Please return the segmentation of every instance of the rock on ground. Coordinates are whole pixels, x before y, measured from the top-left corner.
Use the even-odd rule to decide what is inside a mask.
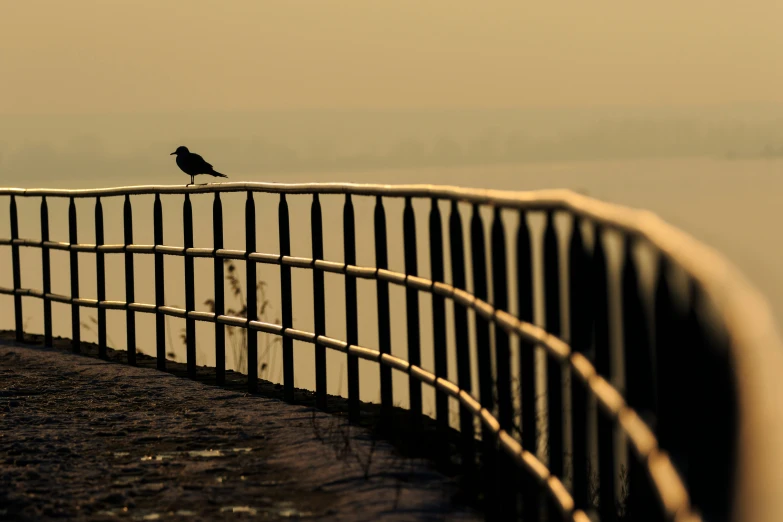
[[[222,389],[149,369],[137,368],[55,350],[1,341],[0,354],[0,520],[226,520],[262,518],[268,520],[299,518],[331,520],[478,520],[478,514],[455,502],[456,483],[433,470],[428,462],[400,457],[389,444],[374,440],[366,430],[345,424],[344,420],[305,407]]]

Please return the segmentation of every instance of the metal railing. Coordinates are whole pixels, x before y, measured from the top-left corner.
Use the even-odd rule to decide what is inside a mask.
[[[10,196],[10,238],[0,240],[0,245],[10,245],[14,288],[0,288],[0,293],[13,295],[17,338],[23,340],[23,296],[42,298],[45,345],[52,345],[52,301],[71,305],[73,350],[80,348],[80,308],[97,308],[99,354],[106,356],[106,309],[125,310],[129,363],[136,364],[136,313],[154,313],[158,369],[166,369],[165,315],[186,319],[187,370],[196,376],[196,321],[215,323],[216,381],[225,381],[225,326],[247,328],[248,390],[257,390],[257,332],[282,336],[284,397],[294,397],[295,340],[315,345],[315,397],[319,408],[327,404],[326,349],[346,354],[349,417],[359,416],[359,359],[378,363],[382,418],[391,418],[393,405],[392,369],[407,375],[412,419],[422,417],[422,383],[436,389],[435,420],[442,438],[449,432],[449,397],[459,402],[460,461],[467,471],[480,470],[487,518],[537,520],[546,512],[549,518],[586,522],[592,510],[603,520],[782,520],[783,504],[776,490],[783,481],[783,415],[781,411],[781,345],[765,302],[722,257],[649,213],[600,202],[569,191],[508,192],[416,185],[226,183],[194,186],[143,186],[89,190],[0,189],[0,196]],[[224,299],[225,259],[245,260],[248,289],[255,288],[257,263],[280,266],[282,325],[259,320],[255,292],[247,292],[247,317],[226,315]],[[323,259],[324,241],[320,194],[343,194],[343,263]],[[377,281],[378,350],[358,344],[357,278]],[[256,193],[278,193],[279,253],[262,253],[256,249]],[[310,195],[312,258],[291,256],[288,195]],[[375,266],[357,266],[354,203],[356,197],[375,197],[374,236]],[[324,273],[342,274],[345,286],[346,339],[326,336]],[[245,192],[245,250],[224,249],[221,193]],[[291,268],[312,270],[314,332],[293,328]],[[385,199],[404,198],[403,225],[405,272],[389,271]],[[392,355],[389,284],[405,287],[407,359]],[[191,195],[213,193],[213,246],[195,248]],[[163,243],[162,194],[183,194],[183,247]],[[214,313],[195,310],[194,258],[214,259]],[[153,194],[153,245],[134,244],[132,195]],[[431,279],[419,277],[414,198],[430,199],[428,256]],[[184,257],[185,309],[167,306],[163,256]],[[102,198],[124,197],[124,243],[104,244]],[[154,255],[155,304],[135,302],[134,256]],[[20,238],[16,198],[41,198],[41,239]],[[47,198],[69,198],[69,242],[50,241]],[[126,301],[106,300],[105,255],[124,255]],[[41,249],[42,290],[22,288],[20,250],[23,246]],[[95,244],[80,244],[77,239],[76,198],[95,198]],[[50,251],[70,252],[70,296],[51,293]],[[80,297],[78,260],[84,252],[96,255],[97,298]],[[621,243],[620,292],[611,291],[612,268],[604,238],[613,233]],[[638,250],[653,250],[657,266],[653,293],[643,289]],[[419,294],[428,294],[432,301],[432,343],[421,342]],[[520,214],[511,257],[508,252],[504,212]],[[542,243],[538,249],[527,218],[534,213],[546,216]],[[534,252],[541,252],[543,303],[534,298]],[[554,224],[558,215],[569,216],[572,224],[565,253],[558,244],[563,231]],[[456,343],[456,378],[449,379],[447,336]],[[538,422],[537,388],[546,388],[546,422]],[[466,243],[460,204],[472,207]],[[422,348],[432,350],[433,370],[422,368]],[[490,235],[486,239],[482,208],[492,208]],[[453,331],[447,333],[446,304],[453,301]],[[546,353],[545,372],[536,371],[536,350]],[[546,328],[534,324],[534,308],[543,308]],[[618,457],[629,464],[620,488]],[[445,227],[439,204],[451,202]],[[619,489],[627,492],[618,515]],[[517,303],[508,303],[513,280]],[[470,339],[477,349],[471,365]],[[686,284],[678,284],[673,271],[684,277]],[[612,346],[622,346],[619,360]],[[447,265],[452,281],[444,281]]]

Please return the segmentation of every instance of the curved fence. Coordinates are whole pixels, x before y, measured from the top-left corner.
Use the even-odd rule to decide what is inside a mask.
[[[129,363],[135,364],[136,313],[155,314],[158,369],[166,369],[165,315],[186,319],[187,371],[196,375],[196,321],[215,323],[216,380],[225,379],[225,326],[247,329],[248,389],[257,389],[258,332],[282,336],[283,385],[286,398],[294,396],[295,340],[314,345],[316,403],[323,408],[327,401],[327,349],[346,354],[349,417],[359,418],[359,359],[378,363],[382,418],[391,418],[395,392],[391,371],[406,374],[411,419],[422,418],[422,385],[436,389],[435,416],[439,436],[449,437],[449,400],[459,404],[460,461],[466,473],[479,475],[488,519],[559,519],[586,522],[590,513],[601,520],[781,520],[783,507],[775,486],[783,483],[783,416],[781,412],[781,345],[765,303],[721,257],[651,214],[600,202],[568,191],[506,192],[431,186],[227,183],[195,186],[144,186],[89,190],[0,189],[10,200],[10,237],[0,241],[11,248],[13,288],[0,288],[0,293],[13,295],[17,337],[23,339],[23,295],[42,299],[45,344],[52,344],[52,301],[71,305],[73,349],[80,349],[80,308],[96,308],[100,351],[106,353],[106,309],[125,310]],[[228,315],[224,303],[224,259],[245,260],[247,288],[256,288],[256,264],[279,265],[282,324],[259,321],[256,295],[248,291],[246,314]],[[255,193],[278,193],[279,253],[257,252]],[[312,258],[291,256],[288,196],[311,197]],[[343,195],[343,261],[325,260],[321,194]],[[245,192],[245,250],[224,249],[222,192]],[[324,273],[344,276],[346,339],[326,336]],[[313,332],[293,328],[291,268],[312,270]],[[403,226],[404,272],[389,270],[385,201],[404,197]],[[358,266],[354,198],[374,197],[374,237],[359,240],[375,247],[375,266]],[[357,279],[375,280],[377,301],[377,340],[359,342]],[[389,285],[405,287],[407,358],[392,355]],[[183,246],[164,245],[161,194],[183,194]],[[134,244],[132,196],[153,193],[154,245]],[[196,311],[194,258],[214,259],[214,312]],[[191,197],[213,195],[213,245],[195,247]],[[415,213],[412,199],[430,199],[428,246],[429,279],[419,276]],[[104,244],[102,199],[124,197],[124,243]],[[184,257],[185,309],[167,305],[164,256]],[[134,257],[154,255],[155,304],[135,301]],[[16,198],[40,198],[41,238],[20,238]],[[69,242],[49,241],[48,198],[69,198]],[[124,255],[126,301],[106,300],[105,255]],[[41,249],[42,289],[22,288],[20,247]],[[77,242],[76,198],[94,198],[95,245]],[[52,294],[50,251],[70,252],[70,295]],[[97,297],[79,296],[79,254],[96,257]],[[422,339],[419,304],[422,296],[432,301],[432,339]],[[446,339],[455,343],[456,371],[450,375]],[[533,234],[528,216],[542,215],[543,234]],[[652,262],[651,285],[643,284],[645,254]],[[519,216],[509,245],[507,214]],[[434,368],[423,368],[422,352],[431,351]],[[470,223],[464,223],[460,207],[470,207]],[[488,235],[485,231],[486,208],[492,216]],[[541,310],[543,326],[535,324],[535,309]],[[451,204],[445,220],[439,202]]]

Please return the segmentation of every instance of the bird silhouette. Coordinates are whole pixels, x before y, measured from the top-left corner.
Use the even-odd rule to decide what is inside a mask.
[[[191,176],[191,184],[194,184],[194,176],[201,174],[207,174],[216,177],[220,177],[227,178],[228,176],[214,170],[213,166],[204,160],[202,156],[190,152],[186,146],[179,146],[171,155],[176,155],[176,163],[182,171]]]

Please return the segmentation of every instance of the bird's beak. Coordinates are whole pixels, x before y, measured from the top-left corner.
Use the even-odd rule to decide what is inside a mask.
[[[177,152],[173,152],[169,155],[175,155],[176,153]]]

